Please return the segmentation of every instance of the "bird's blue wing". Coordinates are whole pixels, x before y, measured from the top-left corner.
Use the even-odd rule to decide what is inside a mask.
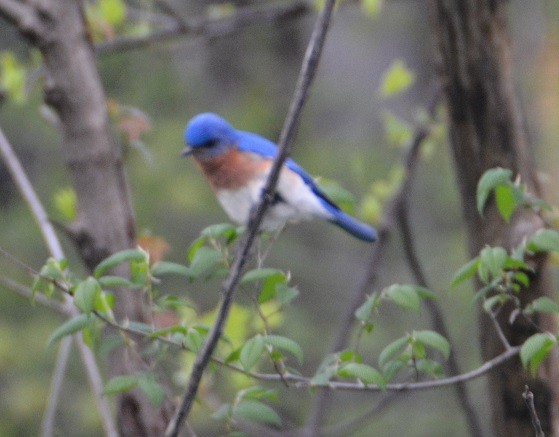
[[[375,229],[355,219],[344,212],[332,201],[327,196],[319,187],[311,176],[291,158],[286,159],[286,166],[299,175],[321,202],[325,209],[332,214],[330,221],[339,226],[358,238],[367,241],[375,241],[378,237]],[[238,135],[237,140],[238,149],[242,151],[256,154],[272,160],[277,156],[278,150],[277,145],[271,141],[259,135],[253,133],[241,131],[237,131]]]
[[[238,131],[238,146],[239,150],[256,154],[268,158],[273,159],[277,156],[278,148],[276,144],[260,135],[249,132],[242,131]],[[286,161],[286,166],[300,176],[303,180],[320,199],[324,205],[326,209],[332,212],[341,210],[338,206],[328,198],[324,192],[320,189],[312,177],[300,166],[293,160],[293,159],[289,158]]]

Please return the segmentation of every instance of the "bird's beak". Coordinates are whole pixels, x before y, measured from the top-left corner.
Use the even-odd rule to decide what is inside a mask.
[[[194,150],[192,147],[188,146],[187,146],[182,150],[181,155],[181,156],[186,157],[192,154]]]

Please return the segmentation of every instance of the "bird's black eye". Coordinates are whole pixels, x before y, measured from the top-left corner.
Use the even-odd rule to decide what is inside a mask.
[[[210,140],[204,143],[203,143],[201,147],[206,148],[211,148],[215,146],[218,142],[218,140],[212,139],[214,140]]]

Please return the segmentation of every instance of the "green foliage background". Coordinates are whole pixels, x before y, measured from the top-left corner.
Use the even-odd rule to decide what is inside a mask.
[[[241,129],[256,131],[273,140],[278,138],[313,20],[311,16],[277,26],[255,25],[222,39],[185,38],[132,52],[102,55],[98,64],[109,99],[145,113],[151,126],[135,147],[122,139],[140,231],[162,237],[172,244],[166,259],[184,263],[189,245],[207,225],[227,220],[193,163],[179,158],[185,122],[202,110],[219,112]],[[357,196],[356,213],[378,220],[375,208],[367,208],[367,195],[383,193],[399,164],[402,148],[394,145],[387,133],[387,111],[413,125],[418,109],[431,97],[433,73],[425,4],[385,1],[378,18],[370,18],[355,3],[339,7],[308,106],[304,112],[294,149],[294,157],[312,174],[335,180]],[[311,375],[329,349],[347,301],[366,268],[364,261],[371,248],[325,223],[313,222],[288,228],[274,247],[267,265],[290,271],[301,294],[287,311],[279,333],[295,339],[305,351],[304,371]],[[451,276],[467,258],[459,204],[448,149],[436,141],[429,146],[412,194],[413,227],[424,266],[445,311],[463,371],[479,364],[475,308],[471,303],[471,290],[466,284],[449,294]],[[57,349],[46,346],[48,337],[62,321],[58,316],[0,287],[0,435],[32,435],[37,434]],[[558,204],[557,174],[559,155],[554,147],[559,129],[559,25],[559,9],[553,0],[511,5],[511,20],[515,45],[514,63],[519,91],[525,107],[532,138],[545,179],[549,203]],[[54,219],[64,219],[55,206],[56,193],[70,185],[60,153],[58,133],[40,117],[41,93],[39,83],[26,87],[26,96],[0,100],[0,124],[16,149],[39,194]],[[411,424],[417,435],[468,435],[451,388],[425,393],[401,394],[401,400],[373,419],[372,429],[382,429],[383,435],[410,435]],[[38,270],[48,256],[36,227],[4,168],[0,165],[0,246]],[[99,435],[100,427],[78,359],[74,356],[60,411],[62,435]],[[384,309],[375,325],[374,342],[365,342],[364,356],[376,357],[385,345],[413,329],[430,329],[424,313],[406,312]],[[397,57],[416,73],[414,85],[402,94],[386,99],[378,89],[384,73]],[[331,420],[332,424],[365,411],[385,394],[338,393]],[[382,274],[378,287],[412,281],[396,237],[380,268]],[[177,279],[168,286],[178,294],[190,293],[201,310],[212,310],[218,299],[216,281],[187,287]],[[33,69],[37,61],[12,28],[0,20],[0,50],[11,50],[18,62]],[[283,409],[297,422],[303,423],[313,393],[278,388]],[[31,284],[26,272],[0,257],[0,274]],[[487,415],[483,378],[470,384],[478,412]],[[204,11],[203,6],[188,2],[181,11],[186,16]],[[200,435],[213,435],[218,428],[214,422],[194,424],[197,429],[206,426]],[[79,263],[73,258],[72,269],[80,271]],[[73,255],[72,246],[65,240],[67,253]]]

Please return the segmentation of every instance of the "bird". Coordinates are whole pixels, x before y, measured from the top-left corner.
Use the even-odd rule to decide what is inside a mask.
[[[258,203],[274,160],[278,153],[278,146],[271,141],[257,134],[236,129],[224,118],[214,113],[204,112],[192,117],[187,124],[184,133],[185,146],[181,156],[191,156],[205,177],[221,205],[231,220],[241,225],[247,225],[252,208]],[[354,218],[340,209],[320,188],[312,177],[292,159],[288,158],[281,169],[276,190],[269,208],[262,221],[260,231],[273,231],[283,227],[287,223],[303,221],[319,218],[333,223],[358,239],[368,242],[374,242],[377,238],[377,233],[374,228]]]

